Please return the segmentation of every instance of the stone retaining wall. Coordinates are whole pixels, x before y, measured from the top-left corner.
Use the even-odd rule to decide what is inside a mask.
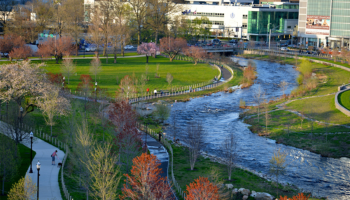
[[[349,110],[344,107],[339,103],[338,98],[339,94],[340,94],[346,91],[350,90],[350,88],[346,88],[348,89],[342,90],[336,93],[335,98],[335,107],[343,113],[348,116],[350,116],[350,110]]]

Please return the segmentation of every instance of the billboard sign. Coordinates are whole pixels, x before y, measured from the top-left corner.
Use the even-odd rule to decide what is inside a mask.
[[[307,14],[306,32],[306,34],[323,35],[329,35],[330,31],[330,16],[309,15],[308,16]]]

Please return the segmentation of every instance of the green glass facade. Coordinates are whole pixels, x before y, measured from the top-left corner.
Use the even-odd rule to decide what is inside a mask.
[[[332,8],[331,15],[332,13],[331,20],[331,36],[350,37],[350,1],[348,0],[333,0],[332,3]]]
[[[331,7],[330,2],[332,0],[308,0],[307,7],[307,15],[315,15],[326,16],[330,16],[330,10],[331,12],[330,5]]]
[[[285,19],[298,19],[298,12],[287,12],[267,11],[249,11],[248,14],[248,30],[247,30],[249,34],[267,34],[269,30],[278,27],[274,32],[277,33],[283,33],[284,27]]]

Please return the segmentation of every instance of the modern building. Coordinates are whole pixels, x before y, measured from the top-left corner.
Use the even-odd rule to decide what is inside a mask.
[[[350,30],[350,0],[300,0],[300,6],[298,27],[299,31],[300,42],[306,46],[323,47],[329,47],[333,48],[340,47],[345,47],[349,48]]]
[[[290,38],[293,32],[294,27],[298,24],[298,17],[299,5],[294,3],[286,3],[279,2],[272,4],[260,5],[252,4],[248,5],[234,4],[227,5],[193,4],[186,4],[187,10],[181,14],[185,15],[190,20],[204,16],[208,18],[212,25],[211,28],[211,32],[217,32],[217,36],[233,38],[239,38],[257,41],[261,40],[266,41],[269,33],[271,29],[272,41],[277,40]]]

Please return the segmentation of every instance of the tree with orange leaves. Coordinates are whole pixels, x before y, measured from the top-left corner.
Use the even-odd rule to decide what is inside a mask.
[[[185,55],[186,55],[193,58],[193,59],[195,63],[195,65],[197,64],[200,59],[204,59],[208,57],[208,54],[207,53],[203,48],[199,47],[191,46],[191,47],[186,49],[185,51]]]
[[[70,55],[74,48],[71,37],[59,37],[61,38],[50,39],[50,38],[39,46],[39,48],[37,52],[37,55],[41,57],[45,57],[54,56],[57,64],[59,60],[62,60],[64,54],[65,55]]]
[[[288,198],[287,196],[283,196],[285,197],[280,196],[280,200],[308,200],[310,196],[311,195],[306,196],[302,193],[297,194],[299,195],[293,196],[293,197],[288,199]]]
[[[186,200],[199,200],[197,199],[204,200],[218,200],[219,198],[219,196],[218,187],[209,181],[208,178],[200,177],[197,179],[195,179],[195,181],[189,185],[186,186],[187,192],[186,190],[187,195],[185,199]]]
[[[150,199],[154,200],[173,199],[173,196],[169,185],[165,178],[161,177],[160,174],[163,171],[158,167],[161,165],[159,160],[155,156],[151,154],[143,153],[142,155],[133,159],[133,166],[131,170],[131,176],[127,174],[123,174],[126,176],[126,184],[125,184],[122,192],[121,199],[131,199],[146,200]]]

